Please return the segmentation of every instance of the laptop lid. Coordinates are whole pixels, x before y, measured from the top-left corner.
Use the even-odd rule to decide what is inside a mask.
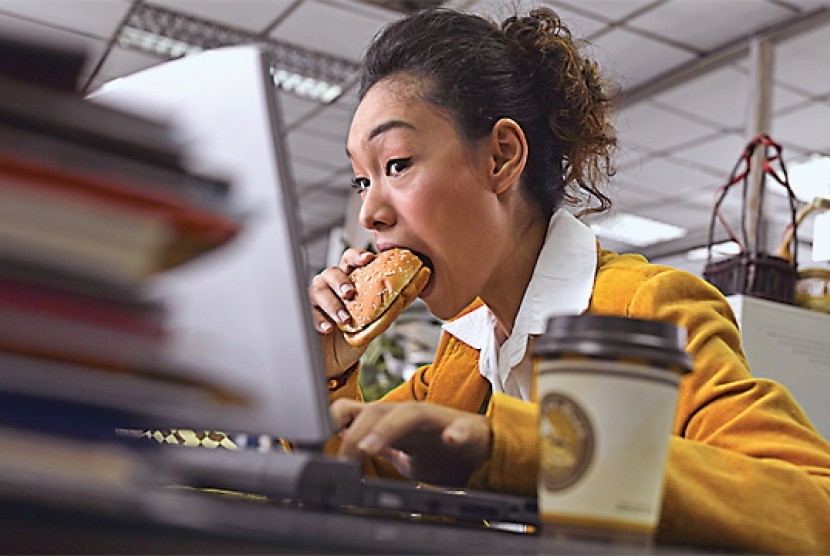
[[[245,407],[221,406],[194,410],[192,418],[158,426],[209,429],[231,433],[266,434],[312,445],[320,445],[332,434],[319,340],[312,324],[306,288],[310,280],[299,240],[296,191],[286,151],[278,94],[273,85],[265,54],[256,46],[237,46],[213,50],[165,63],[111,82],[90,96],[90,100],[172,122],[184,148],[187,162],[193,171],[220,174],[231,179],[230,208],[243,215],[245,230],[233,243],[157,278],[150,285],[150,295],[163,301],[170,309],[168,358],[192,377],[222,382],[246,395],[251,402]]]

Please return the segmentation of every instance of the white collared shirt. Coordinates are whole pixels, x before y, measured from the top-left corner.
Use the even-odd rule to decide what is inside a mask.
[[[544,333],[548,318],[556,315],[579,314],[587,309],[593,289],[597,263],[596,237],[589,227],[579,221],[565,209],[559,209],[550,220],[545,240],[529,283],[523,298],[510,336],[499,346],[496,337],[496,320],[489,308],[485,306],[443,325],[443,329],[463,342],[480,351],[479,365],[481,374],[490,381],[494,392],[501,392],[525,400],[531,399],[532,369],[528,364],[519,365],[525,357],[530,337]]]

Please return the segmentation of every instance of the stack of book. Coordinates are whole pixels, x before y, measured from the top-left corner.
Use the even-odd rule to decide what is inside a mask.
[[[132,459],[123,457],[114,430],[172,422],[198,405],[245,402],[225,386],[190,378],[165,357],[167,312],[163,302],[147,296],[147,285],[157,276],[220,250],[240,233],[240,219],[227,209],[230,182],[220,177],[193,174],[184,167],[182,150],[167,125],[86,101],[76,92],[18,74],[2,73],[4,67],[21,67],[20,57],[7,64],[0,51],[0,227],[0,444],[0,487],[7,491],[24,474],[54,493],[71,476],[100,484],[120,483]],[[32,58],[42,65],[52,60],[59,64],[51,72],[79,68],[65,52],[52,56],[32,45]]]

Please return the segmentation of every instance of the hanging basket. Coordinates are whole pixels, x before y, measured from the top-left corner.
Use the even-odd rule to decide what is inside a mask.
[[[763,149],[764,155],[761,164],[762,192],[768,176],[785,188],[788,196],[791,213],[792,244],[797,246],[796,200],[790,185],[781,152],[782,148],[766,135],[759,135],[747,145],[733,170],[727,183],[719,188],[710,223],[707,246],[707,260],[703,274],[704,278],[718,288],[725,295],[742,294],[790,304],[795,302],[795,287],[797,279],[796,249],[790,259],[760,251],[760,226],[756,226],[753,248],[748,248],[748,235],[746,226],[748,182],[751,174],[751,166],[757,149]],[[741,237],[735,234],[721,213],[721,206],[724,200],[737,184],[741,184],[742,200],[741,223]],[[712,261],[713,238],[716,221],[720,223],[730,239],[741,248],[738,254],[724,260]],[[759,223],[763,208],[763,194],[756,209],[755,221]]]

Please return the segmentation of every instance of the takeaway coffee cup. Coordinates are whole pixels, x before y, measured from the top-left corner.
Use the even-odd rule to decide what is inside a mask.
[[[537,393],[540,404],[540,470],[538,484],[538,503],[543,532],[651,541],[660,516],[665,464],[681,376],[692,369],[690,358],[684,350],[686,331],[668,323],[611,316],[581,315],[550,318],[545,334],[536,340],[533,349]]]

